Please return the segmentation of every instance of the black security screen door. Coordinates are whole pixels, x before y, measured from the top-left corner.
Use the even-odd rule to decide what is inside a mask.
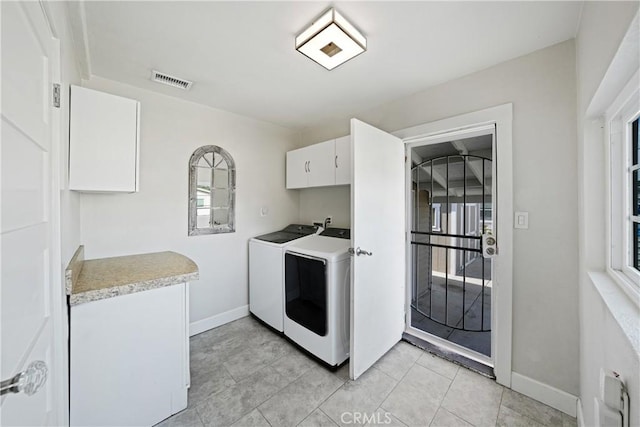
[[[412,168],[413,217],[411,233],[411,241],[413,261],[412,278],[412,326],[484,354],[490,357],[491,305],[491,260],[483,258],[481,248],[481,234],[493,231],[494,221],[492,190],[492,161],[488,158],[472,155],[447,155],[423,161]]]

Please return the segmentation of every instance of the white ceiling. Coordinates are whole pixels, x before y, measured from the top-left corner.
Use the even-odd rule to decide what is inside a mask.
[[[95,75],[164,93],[291,128],[303,128],[334,119],[347,118],[372,107],[404,97],[441,83],[574,37],[578,26],[582,2],[336,2],[166,2],[88,1],[70,4],[70,15],[78,52],[86,65],[85,74]],[[368,51],[329,72],[294,50],[294,37],[330,6],[334,6],[368,38]],[[152,68],[196,82],[189,92],[160,85],[149,80]]]

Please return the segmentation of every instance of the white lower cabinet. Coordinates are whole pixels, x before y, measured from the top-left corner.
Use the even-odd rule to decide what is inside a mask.
[[[189,385],[188,283],[183,283],[71,306],[70,345],[70,425],[75,426],[151,426],[187,407],[187,392]]]
[[[294,189],[340,185],[349,185],[351,180],[350,141],[350,136],[334,139],[287,152],[286,163],[286,189]]]

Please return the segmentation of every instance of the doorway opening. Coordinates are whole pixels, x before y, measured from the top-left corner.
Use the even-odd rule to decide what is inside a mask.
[[[495,234],[496,206],[494,171],[494,154],[495,128],[487,127],[482,131],[412,144],[408,148],[411,157],[410,186],[411,193],[409,226],[410,246],[409,272],[410,276],[410,330],[424,340],[492,367],[492,326],[494,299],[492,289],[493,259],[483,257],[482,235]]]

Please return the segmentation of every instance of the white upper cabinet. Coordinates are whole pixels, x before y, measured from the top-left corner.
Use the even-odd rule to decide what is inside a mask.
[[[346,136],[342,137],[335,140],[335,185],[349,185],[351,182],[351,139],[350,134]]]
[[[71,190],[90,192],[137,192],[139,187],[139,123],[140,103],[137,101],[77,86],[71,86],[69,185]]]
[[[339,185],[348,185],[350,181],[350,137],[346,136],[335,140],[330,140],[299,149],[287,152],[286,175],[286,189],[293,189]]]
[[[291,189],[304,188],[308,186],[308,150],[303,148],[287,152],[286,157],[286,188]]]
[[[307,147],[309,158],[308,172],[309,178],[308,187],[327,186],[334,185],[335,179],[334,154],[335,152],[334,139]]]

